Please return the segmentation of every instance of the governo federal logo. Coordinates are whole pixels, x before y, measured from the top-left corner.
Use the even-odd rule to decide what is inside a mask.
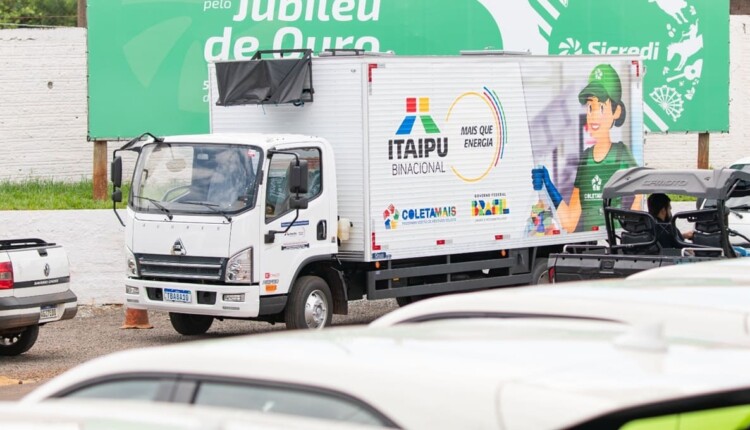
[[[708,68],[711,55],[705,48],[705,25],[701,20],[700,4],[705,9],[706,1],[690,0],[612,0],[604,2],[589,0],[528,0],[539,17],[539,32],[548,42],[548,53],[563,55],[615,55],[619,54],[640,55],[648,71],[644,78],[644,118],[646,131],[664,132],[676,127],[684,127],[684,122],[700,115],[701,106],[690,104],[701,91],[710,92],[710,84],[701,89],[701,82]]]

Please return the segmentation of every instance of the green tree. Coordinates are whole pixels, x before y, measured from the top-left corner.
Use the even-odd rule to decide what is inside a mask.
[[[0,27],[5,28],[10,28],[20,26],[77,26],[77,0],[0,0]]]

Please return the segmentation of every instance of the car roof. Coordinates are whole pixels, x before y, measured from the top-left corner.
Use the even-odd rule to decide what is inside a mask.
[[[740,165],[744,166],[746,165],[750,165],[750,157],[744,157],[742,158],[737,160],[729,164],[727,167],[735,166]]]
[[[740,285],[750,285],[750,258],[731,258],[718,260],[666,266],[642,271],[629,276],[628,279],[643,282],[660,280],[683,282],[688,279],[691,284],[702,283],[707,285],[713,283]]]
[[[750,285],[743,286],[730,280],[701,282],[697,280],[661,280],[657,283],[626,279],[555,284],[501,289],[432,298],[414,303],[386,314],[371,323],[373,327],[394,325],[406,322],[458,318],[539,316],[573,318],[590,318],[618,321],[634,325],[648,323],[661,323],[668,336],[682,336],[750,346]]]
[[[183,404],[153,403],[117,400],[81,399],[51,399],[39,404],[28,404],[6,401],[0,402],[0,412],[3,430],[28,430],[33,429],[62,430],[79,429],[94,430],[127,429],[172,430],[237,430],[250,428],[260,430],[339,430],[371,430],[379,427],[350,424],[344,424],[327,420],[313,419],[208,406],[196,406]]]
[[[498,428],[507,405],[526,402],[536,407],[558,409],[555,405],[540,405],[524,391],[507,391],[511,387],[528,386],[537,387],[541,380],[549,381],[543,386],[550,396],[574,399],[581,403],[571,410],[551,413],[546,422],[535,421],[535,428],[555,428],[625,406],[712,390],[750,386],[750,374],[745,372],[750,350],[726,346],[719,343],[663,338],[657,325],[646,325],[633,328],[617,323],[589,320],[532,319],[528,320],[481,320],[471,319],[409,324],[390,327],[338,327],[317,331],[295,331],[191,342],[163,347],[124,351],[90,361],[56,377],[27,396],[23,402],[38,401],[76,383],[115,374],[171,374],[233,377],[250,380],[299,384],[333,390],[359,398],[406,428]]]

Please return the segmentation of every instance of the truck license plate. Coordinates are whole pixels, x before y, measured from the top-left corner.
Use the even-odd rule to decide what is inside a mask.
[[[57,317],[57,307],[54,305],[47,305],[49,306],[45,306],[41,307],[40,312],[40,320],[53,319]]]
[[[191,297],[191,292],[187,290],[170,289],[164,288],[164,300],[169,302],[190,303],[192,302]]]

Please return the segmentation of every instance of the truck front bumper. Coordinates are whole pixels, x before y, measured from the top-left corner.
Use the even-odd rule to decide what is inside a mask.
[[[128,308],[192,314],[208,315],[218,317],[241,318],[252,318],[259,316],[260,304],[260,289],[258,285],[212,285],[142,280],[134,278],[126,278],[125,303]],[[174,295],[170,298],[169,290],[176,292],[182,301],[174,301]]]
[[[8,332],[14,329],[74,318],[77,312],[77,297],[70,289],[62,292],[25,297],[6,297],[0,298],[0,332]],[[41,314],[44,308],[44,315]]]

